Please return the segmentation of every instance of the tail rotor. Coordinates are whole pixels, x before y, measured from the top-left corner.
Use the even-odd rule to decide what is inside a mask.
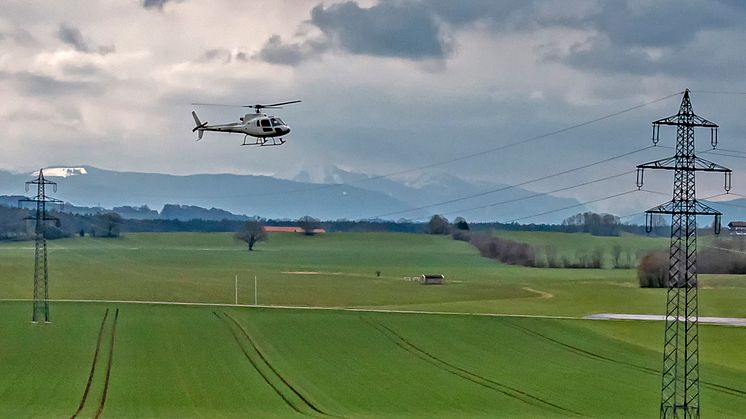
[[[198,141],[202,139],[204,133],[204,129],[207,127],[208,123],[206,120],[203,124],[201,121],[200,121],[195,111],[192,111],[192,115],[196,125],[192,130],[192,132],[198,132]]]

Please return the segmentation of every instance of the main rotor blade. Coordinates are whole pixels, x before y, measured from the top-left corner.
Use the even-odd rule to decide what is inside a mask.
[[[233,107],[253,108],[256,106],[254,105],[241,105],[225,104],[205,103],[192,103],[192,105],[201,106],[212,106]]]
[[[290,101],[277,103],[265,105],[262,106],[265,107],[265,108],[279,106],[289,104],[298,103],[302,101],[300,100],[293,100],[295,101]]]

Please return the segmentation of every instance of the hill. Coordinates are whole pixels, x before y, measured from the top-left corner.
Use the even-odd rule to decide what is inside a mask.
[[[434,203],[491,190],[504,189],[505,185],[468,181],[449,175],[405,180],[392,180],[337,170],[319,183],[282,179],[265,176],[222,174],[208,174],[181,176],[153,173],[119,172],[83,166],[76,168],[59,168],[49,172],[60,176],[50,178],[59,183],[58,197],[74,206],[96,208],[131,207],[138,208],[144,205],[154,209],[170,204],[222,209],[236,215],[258,216],[275,219],[296,219],[307,214],[322,219],[366,219],[378,217],[391,220],[402,219],[425,220],[434,213],[446,213],[455,211],[451,218],[461,215],[475,221],[508,221],[526,215],[526,204],[536,213],[577,204],[578,200],[551,196],[540,196],[527,201],[494,206],[459,214],[459,209],[526,197],[534,192],[518,188],[507,189],[498,194],[490,194],[466,201],[414,210]],[[24,194],[24,183],[30,179],[30,175],[0,171],[0,194],[19,195]],[[583,206],[533,219],[537,223],[558,223],[565,217],[582,210]],[[134,214],[148,219],[153,214]]]

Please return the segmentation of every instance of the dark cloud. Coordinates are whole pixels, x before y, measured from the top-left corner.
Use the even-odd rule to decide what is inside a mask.
[[[739,54],[731,52],[731,46],[723,45],[720,36],[708,36],[715,32],[725,33],[742,31],[746,14],[726,2],[711,2],[704,5],[700,2],[662,0],[648,3],[616,2],[604,2],[598,12],[572,23],[565,22],[566,26],[594,29],[597,35],[572,47],[568,51],[548,50],[542,53],[544,60],[561,62],[584,71],[638,75],[664,74],[678,76],[717,77],[734,76],[746,65],[746,60]]]
[[[350,53],[418,59],[433,58],[443,58],[448,50],[447,43],[442,35],[437,16],[422,2],[383,2],[369,8],[362,8],[356,3],[351,1],[326,7],[322,5],[315,6],[311,11],[311,23],[318,28],[336,45],[343,50]]]
[[[614,2],[603,2],[601,11],[587,19],[590,25],[606,35],[613,44],[658,47],[673,47],[689,43],[702,31],[725,28],[738,23],[738,19],[733,14],[731,9],[716,2],[707,3],[691,0],[659,0],[648,3]]]
[[[210,49],[206,51],[202,54],[202,56],[197,60],[202,62],[219,61],[226,63],[229,63],[231,60],[231,52],[226,49]]]
[[[101,93],[103,89],[101,84],[97,83],[81,81],[70,81],[60,80],[52,77],[23,71],[15,73],[4,72],[0,72],[0,80],[5,80],[17,85],[18,89],[28,95],[33,96],[43,96],[41,97],[87,94],[89,95]]]
[[[98,46],[97,48],[97,52],[102,55],[104,55],[112,53],[116,51],[116,49],[114,45],[110,45],[106,46]]]
[[[103,46],[91,47],[88,42],[87,42],[78,28],[62,23],[59,28],[57,34],[59,39],[66,44],[71,46],[78,51],[87,53],[91,52],[95,52],[99,54],[104,55],[114,52],[116,48],[112,45],[108,46]]]
[[[465,3],[448,0],[412,1],[383,0],[370,8],[360,7],[354,0],[325,7],[323,3],[316,6],[310,11],[311,17],[307,23],[321,31],[322,37],[306,39],[298,43],[284,43],[277,34],[270,38],[257,57],[270,63],[294,65],[332,49],[354,54],[422,60],[445,59],[453,49],[448,31],[482,22],[495,30],[506,31],[528,26],[533,22],[536,7],[533,0],[473,0]]]
[[[219,62],[226,64],[233,62],[247,62],[249,59],[248,53],[241,51],[233,52],[227,49],[221,48],[215,48],[213,49],[209,49],[203,52],[201,56],[196,61],[205,63],[210,62]]]
[[[87,43],[84,39],[80,30],[72,26],[62,23],[59,28],[57,34],[59,39],[66,44],[70,45],[77,50],[81,52],[89,52],[90,49]]]
[[[143,7],[147,9],[155,9],[162,10],[166,3],[177,1],[178,0],[144,0],[143,3]]]
[[[478,24],[496,33],[509,33],[556,27],[593,31],[598,35],[585,44],[572,49],[569,53],[548,52],[543,58],[593,70],[609,70],[640,74],[667,70],[659,65],[661,58],[648,55],[646,48],[660,49],[663,56],[674,51],[686,51],[684,47],[691,45],[701,33],[743,26],[746,7],[742,0],[722,0],[704,3],[696,0],[618,1],[601,1],[584,10],[566,3],[537,2],[533,0],[474,0],[468,1],[434,0],[410,1],[383,0],[367,9],[352,1],[327,6],[320,4],[312,8],[307,23],[321,32],[321,37],[303,39],[295,43],[284,42],[278,35],[271,37],[257,55],[259,59],[276,64],[295,65],[331,49],[353,54],[404,58],[415,60],[445,59],[454,48],[449,41],[451,31]],[[721,44],[712,48],[724,48]]]
[[[296,65],[309,58],[316,56],[329,48],[329,44],[323,40],[308,40],[301,43],[296,43],[292,44],[284,43],[279,35],[273,35],[267,41],[258,54],[258,58],[266,62],[274,64],[291,65]]]

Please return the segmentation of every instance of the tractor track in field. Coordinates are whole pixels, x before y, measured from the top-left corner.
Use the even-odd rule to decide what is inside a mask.
[[[77,417],[83,410],[92,384],[96,368],[106,321],[109,313],[109,308],[107,308],[104,314],[100,327],[98,335],[93,359],[91,365],[91,367],[88,378],[81,401],[77,410],[70,418],[73,419]]]
[[[584,414],[558,405],[533,395],[527,392],[495,381],[453,364],[438,357],[419,347],[391,328],[381,322],[368,318],[362,318],[364,320],[399,347],[420,359],[440,369],[481,386],[498,392],[527,404],[546,409],[558,410],[566,414],[570,414],[580,416],[585,416]]]
[[[267,384],[282,398],[285,403],[295,411],[301,414],[310,416],[319,415],[326,417],[340,417],[328,413],[318,407],[313,403],[297,389],[272,365],[251,336],[241,324],[236,319],[225,312],[222,312],[222,316],[213,310],[214,315],[226,324],[244,355],[254,368],[262,377]],[[236,331],[237,329],[240,333],[251,346],[259,357],[260,362],[264,365],[271,371],[274,376],[282,382],[283,386],[276,385],[265,372],[263,372],[258,363],[249,353],[241,342],[241,338]],[[311,409],[312,413],[300,408],[283,392],[281,387],[283,387],[293,393],[302,403],[306,408]]]
[[[622,361],[606,356],[595,353],[587,350],[561,341],[525,327],[513,323],[507,320],[506,325],[529,335],[545,340],[561,347],[571,352],[587,358],[608,362],[631,368],[637,371],[658,376],[660,375],[660,371],[655,369],[638,365],[633,363]],[[739,397],[746,397],[746,391],[731,387],[700,380],[701,385],[716,391]]]
[[[95,378],[95,375],[98,368],[101,355],[102,344],[104,341],[104,337],[107,331],[107,321],[109,317],[110,308],[107,308],[102,319],[96,343],[96,346],[88,377],[81,401],[76,411],[70,418],[75,419],[83,412],[86,407]],[[108,343],[108,347],[106,368],[102,393],[94,417],[99,418],[103,411],[107,399],[113,361],[114,347],[117,323],[120,309],[116,308],[110,328],[111,332]]]
[[[107,368],[105,378],[104,387],[98,408],[95,417],[97,419],[100,417],[104,409],[107,398],[110,381],[111,370],[113,363],[114,346],[117,322],[119,314],[119,309],[117,308],[115,312],[114,319],[112,326],[112,331],[110,340],[109,355],[107,364]]]

